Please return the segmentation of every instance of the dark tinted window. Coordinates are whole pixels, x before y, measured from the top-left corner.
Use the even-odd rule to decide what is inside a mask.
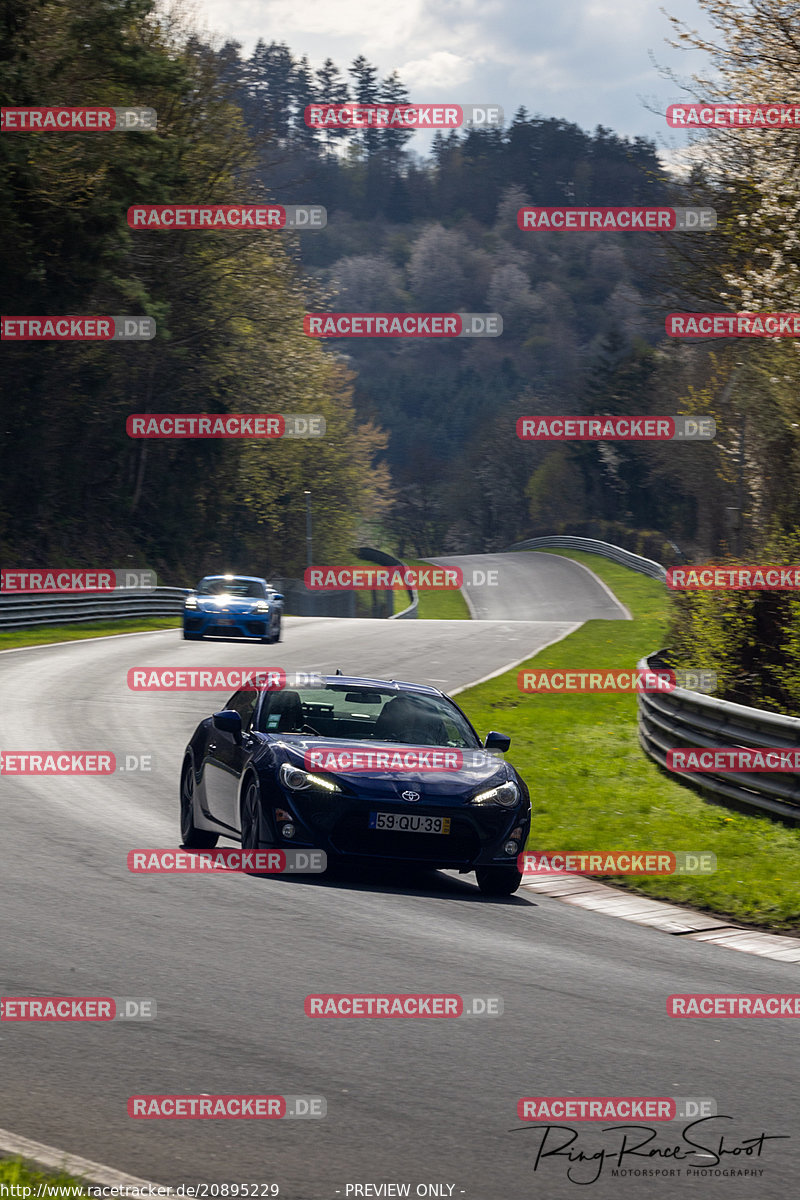
[[[261,599],[265,598],[265,589],[263,584],[256,580],[250,580],[239,578],[235,578],[227,580],[222,577],[206,577],[199,583],[197,591],[202,594],[218,595],[225,594],[237,597]]]
[[[445,698],[387,689],[333,684],[325,687],[306,687],[266,693],[259,717],[259,730],[272,733],[299,733],[306,724],[323,736],[353,740],[370,740],[476,748],[480,743],[460,712]]]

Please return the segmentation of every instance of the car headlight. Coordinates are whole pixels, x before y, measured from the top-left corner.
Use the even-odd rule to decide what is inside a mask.
[[[188,596],[185,601],[185,609],[197,609],[198,605],[197,597],[193,596]]]
[[[509,781],[498,786],[476,794],[470,801],[471,805],[486,806],[498,805],[509,808],[514,807],[520,799],[520,790],[514,782]]]
[[[332,793],[341,791],[340,787],[332,781],[299,768],[289,763],[283,763],[280,769],[280,781],[291,790],[304,790],[310,788],[318,788]]]
[[[264,600],[259,600],[255,605],[253,611],[258,612],[268,612],[270,606],[268,602]]]

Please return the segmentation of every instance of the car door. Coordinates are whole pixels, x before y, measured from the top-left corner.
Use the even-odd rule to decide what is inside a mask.
[[[224,707],[237,711],[242,719],[242,739],[240,743],[230,734],[212,726],[207,747],[207,756],[205,766],[205,791],[209,812],[214,819],[237,831],[240,827],[238,796],[239,782],[252,748],[251,725],[258,695],[256,688],[245,688],[235,694]]]

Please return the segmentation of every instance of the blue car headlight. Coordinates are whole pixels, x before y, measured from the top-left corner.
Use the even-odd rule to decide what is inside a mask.
[[[296,791],[312,788],[331,793],[341,792],[341,788],[334,782],[294,766],[289,763],[283,763],[279,773],[282,784],[291,790]]]
[[[198,605],[197,597],[193,596],[188,596],[185,601],[185,609],[197,609]]]
[[[255,605],[253,611],[257,612],[264,613],[269,611],[270,606],[268,602],[263,600],[259,600]]]
[[[520,792],[518,786],[511,780],[500,785],[476,794],[470,801],[470,805],[483,806],[499,806],[512,809],[520,800]]]

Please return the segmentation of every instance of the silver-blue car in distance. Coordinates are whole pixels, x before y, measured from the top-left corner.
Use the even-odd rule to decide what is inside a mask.
[[[264,579],[259,577],[225,574],[204,577],[193,592],[186,597],[183,614],[183,637],[187,640],[200,640],[207,637],[251,639],[274,644],[281,640],[281,626],[284,596],[278,592]]]

